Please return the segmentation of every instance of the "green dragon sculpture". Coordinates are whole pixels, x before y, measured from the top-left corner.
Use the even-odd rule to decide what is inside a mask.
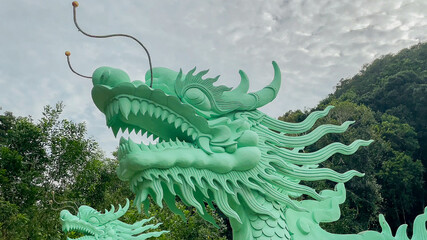
[[[345,200],[344,182],[362,174],[353,170],[341,174],[326,168],[319,168],[318,164],[326,160],[335,153],[352,154],[360,147],[369,145],[372,141],[358,140],[349,145],[333,143],[315,152],[303,152],[304,147],[314,143],[327,133],[343,133],[353,122],[349,121],[339,125],[322,125],[309,132],[317,120],[326,115],[332,107],[312,113],[301,123],[287,123],[272,118],[257,110],[273,100],[279,91],[281,80],[281,73],[277,64],[273,61],[274,75],[273,81],[260,91],[248,93],[249,81],[245,73],[240,70],[241,82],[235,89],[213,85],[219,78],[203,78],[208,71],[197,72],[194,68],[186,74],[163,68],[155,68],[146,74],[146,82],[130,80],[127,74],[121,70],[108,67],[99,67],[92,75],[93,86],[92,97],[97,108],[105,114],[107,124],[115,134],[120,130],[151,135],[160,142],[153,145],[136,144],[130,139],[121,138],[118,152],[119,166],[117,173],[121,180],[129,181],[132,190],[136,195],[135,204],[140,209],[141,203],[148,210],[150,195],[161,208],[164,202],[175,214],[181,214],[175,205],[176,195],[187,205],[195,207],[203,218],[215,224],[204,207],[213,203],[229,218],[233,231],[233,238],[245,240],[260,239],[408,239],[403,225],[395,237],[381,215],[382,233],[369,231],[354,235],[343,235],[331,234],[320,228],[319,223],[335,221],[340,217],[339,204]],[[315,181],[324,179],[339,183],[335,191],[325,190],[318,193],[300,181]],[[425,221],[427,217],[426,212],[415,221],[413,239],[426,239]],[[297,201],[292,199],[304,195],[314,200]]]
[[[143,233],[149,230],[157,229],[160,224],[152,225],[143,225],[152,219],[152,218],[139,221],[131,225],[117,220],[126,213],[129,207],[129,199],[123,209],[120,205],[116,213],[113,205],[110,211],[105,210],[104,215],[91,207],[84,205],[79,207],[78,212],[76,215],[71,214],[68,210],[62,210],[60,214],[60,218],[62,225],[62,229],[64,232],[77,231],[86,235],[77,239],[82,240],[144,240],[153,237],[158,237],[168,231],[151,232]]]
[[[394,237],[382,214],[379,221],[383,229],[381,233],[369,231],[351,235],[332,234],[323,230],[319,223],[337,221],[340,215],[339,204],[345,201],[344,183],[356,176],[364,176],[355,170],[339,173],[327,168],[319,168],[319,164],[337,153],[351,155],[360,147],[369,145],[372,141],[357,140],[349,145],[334,143],[314,152],[303,152],[305,147],[314,143],[327,133],[343,133],[354,122],[348,121],[339,126],[326,124],[311,130],[317,120],[327,115],[332,107],[311,114],[301,123],[288,123],[274,119],[256,110],[272,101],[278,93],[281,83],[281,73],[277,64],[273,61],[274,75],[273,81],[260,91],[248,94],[249,80],[245,73],[240,70],[241,82],[235,89],[213,85],[219,78],[204,78],[208,71],[197,72],[195,68],[185,74],[165,68],[152,68],[150,55],[144,45],[134,37],[125,34],[93,35],[84,32],[76,23],[76,12],[77,2],[73,2],[74,23],[81,33],[94,38],[126,37],[136,41],[147,52],[150,68],[145,81],[132,81],[124,71],[108,67],[101,67],[95,70],[91,77],[82,75],[73,70],[67,57],[71,70],[80,76],[93,79],[92,97],[96,106],[106,117],[106,122],[116,136],[120,129],[153,136],[160,143],[147,145],[134,143],[131,139],[121,139],[118,152],[119,166],[116,172],[121,180],[129,181],[131,189],[136,195],[134,203],[140,211],[142,203],[146,211],[149,207],[148,195],[162,208],[164,202],[174,213],[183,215],[174,203],[177,196],[188,206],[193,206],[204,219],[216,224],[205,208],[213,203],[229,218],[233,231],[233,238],[240,240],[290,239],[297,240],[311,239],[332,240],[408,240],[406,225],[402,225]],[[427,210],[415,219],[412,240],[427,239],[426,223],[427,215]],[[324,190],[319,193],[301,181],[329,180],[338,183],[334,190]],[[298,201],[294,199],[305,196],[313,199]]]

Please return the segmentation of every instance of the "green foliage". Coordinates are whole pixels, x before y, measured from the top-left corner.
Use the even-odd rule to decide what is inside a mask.
[[[58,211],[52,207],[52,191],[58,192],[58,196],[64,195],[67,188],[75,182],[75,177],[81,173],[87,162],[100,157],[96,143],[92,140],[85,137],[86,130],[83,124],[78,124],[65,120],[58,120],[64,106],[60,103],[53,107],[47,106],[39,123],[35,123],[30,117],[15,117],[12,113],[8,112],[0,116],[0,179],[1,183],[0,194],[0,203],[5,211],[1,213],[0,239],[60,239],[62,235],[60,231],[60,225],[58,219]]]
[[[2,199],[0,199],[0,222],[1,236],[5,239],[19,239],[25,236],[25,232],[29,219],[27,215],[19,212],[18,210],[18,206]]]
[[[426,193],[424,189],[426,185],[426,172],[423,167],[427,164],[427,126],[426,122],[427,110],[427,44],[423,43],[404,50],[395,55],[386,55],[363,67],[360,73],[349,79],[341,80],[333,94],[321,101],[318,106],[310,111],[299,111],[289,112],[279,119],[286,121],[301,121],[311,112],[332,105],[336,106],[326,118],[322,119],[319,123],[331,123],[340,124],[348,119],[357,121],[348,131],[343,134],[327,135],[305,151],[311,151],[319,148],[331,142],[347,142],[357,139],[375,139],[374,143],[367,148],[362,149],[350,157],[338,155],[325,162],[324,166],[343,172],[350,169],[355,169],[366,174],[364,178],[353,179],[346,184],[348,199],[341,207],[343,217],[338,222],[322,225],[329,231],[339,233],[353,233],[369,229],[380,230],[377,220],[378,213],[383,213],[391,227],[396,230],[398,226],[404,223],[409,224],[408,230],[412,229],[412,222],[418,214],[422,213],[425,206]],[[318,189],[332,186],[327,182],[315,182],[310,184]]]
[[[213,216],[218,226],[216,227],[202,219],[193,207],[188,207],[178,200],[177,203],[177,208],[183,212],[186,219],[185,220],[173,213],[167,208],[161,208],[155,204],[151,203],[149,213],[140,213],[134,208],[128,211],[123,218],[123,221],[130,223],[134,222],[142,218],[148,218],[152,217],[156,218],[151,223],[163,223],[158,229],[170,231],[170,232],[161,236],[156,239],[163,240],[188,240],[186,239],[199,240],[211,239],[220,240],[226,240],[225,234],[226,228],[224,221],[218,214],[209,209],[208,213]]]
[[[342,80],[338,85],[335,92],[322,102],[325,103],[329,102],[333,99],[346,100],[350,94],[355,96],[350,101],[360,104],[363,104],[378,112],[393,115],[414,128],[420,147],[413,157],[422,161],[424,165],[427,164],[427,126],[426,121],[427,112],[427,43],[423,43],[401,51],[395,55],[386,55],[365,66],[360,73],[350,79]]]
[[[86,136],[86,128],[84,123],[75,123],[66,119],[59,119],[63,109],[63,104],[59,103],[55,107],[45,106],[42,119],[38,122],[34,122],[30,117],[15,117],[10,111],[0,115],[0,240],[25,239],[65,239],[66,237],[61,230],[61,224],[59,220],[59,212],[64,208],[74,212],[77,206],[85,204],[99,210],[109,209],[111,204],[115,205],[122,204],[125,198],[134,199],[133,195],[129,189],[128,183],[119,180],[116,174],[117,160],[105,158],[94,140]],[[164,239],[222,239],[226,228],[221,217],[214,215],[221,228],[217,229],[207,223],[196,214],[193,209],[179,205],[187,217],[188,223],[177,217],[168,210],[154,207],[150,215],[156,218],[155,222],[164,222],[162,229],[172,231]],[[134,207],[123,217],[129,224],[148,216],[139,214]],[[72,232],[66,235],[73,238],[82,236],[81,234]]]
[[[369,150],[373,148],[381,148],[377,140],[368,147],[359,149],[355,154],[348,156],[337,154],[321,164],[321,166],[333,169],[339,172],[344,172],[351,169],[355,169],[366,174],[364,178],[354,178],[346,183],[347,194],[347,198],[345,202],[342,206],[342,216],[338,222],[321,225],[326,230],[335,233],[351,233],[360,232],[369,229],[379,229],[377,221],[379,212],[379,206],[383,200],[380,191],[380,186],[375,177],[375,167],[378,163],[377,159],[368,155],[375,154]],[[376,123],[374,112],[365,106],[359,106],[348,101],[342,102],[336,102],[330,103],[336,107],[330,111],[329,115],[319,120],[314,127],[326,123],[339,125],[346,121],[351,120],[356,121],[346,132],[339,134],[330,134],[325,136],[314,144],[304,149],[307,152],[315,151],[333,142],[340,142],[348,144],[357,139],[375,139],[371,126]],[[318,190],[334,188],[334,183],[327,181],[307,182],[306,184]],[[327,106],[318,106],[322,109]]]
[[[64,119],[59,121],[59,117],[63,109],[62,103],[58,103],[55,108],[48,106],[46,106],[43,113],[43,117],[38,125],[43,132],[45,137],[44,148],[46,149],[49,166],[47,169],[47,178],[50,186],[55,185],[57,190],[62,190],[70,184],[74,183],[76,180],[75,178],[83,171],[87,163],[94,159],[100,159],[103,157],[96,142],[92,139],[83,137],[86,133],[86,126],[82,123],[74,123]]]

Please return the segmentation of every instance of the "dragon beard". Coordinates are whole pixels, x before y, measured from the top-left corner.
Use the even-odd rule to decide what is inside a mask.
[[[214,224],[214,220],[208,213],[205,207],[212,206],[213,201],[221,211],[228,217],[242,223],[242,213],[233,209],[236,205],[241,205],[258,215],[267,215],[274,219],[280,218],[280,212],[270,210],[265,208],[264,200],[260,201],[260,197],[280,206],[283,210],[289,207],[297,211],[305,211],[293,198],[305,195],[320,201],[326,198],[321,194],[317,193],[314,189],[301,183],[302,180],[308,181],[327,180],[335,182],[345,182],[356,176],[363,176],[363,174],[353,170],[341,174],[326,168],[318,168],[317,164],[323,162],[335,153],[352,154],[361,146],[368,146],[371,141],[357,140],[348,146],[340,143],[333,143],[315,152],[309,153],[300,152],[303,147],[311,144],[327,133],[337,133],[344,132],[352,122],[345,122],[342,126],[328,125],[320,126],[308,134],[299,136],[287,136],[282,133],[300,134],[310,129],[318,118],[325,116],[332,107],[329,107],[323,111],[313,113],[304,121],[300,123],[287,123],[273,119],[258,111],[247,112],[235,114],[237,119],[243,119],[251,125],[250,130],[255,132],[259,138],[258,147],[261,151],[261,159],[256,166],[248,170],[242,171],[231,171],[224,173],[220,173],[207,169],[174,166],[166,169],[153,168],[140,171],[130,179],[131,190],[136,194],[135,204],[139,209],[142,203],[147,211],[149,207],[148,196],[151,196],[156,204],[163,208],[163,201],[175,214],[184,215],[175,205],[176,196],[180,198],[186,205],[195,207],[200,215],[206,220]],[[193,144],[181,143],[181,148],[193,148]]]

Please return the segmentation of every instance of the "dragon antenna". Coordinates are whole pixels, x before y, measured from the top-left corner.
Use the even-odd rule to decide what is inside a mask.
[[[73,210],[73,212],[74,210],[76,215],[78,212],[78,210],[74,207],[69,205],[65,205],[67,206],[64,206],[64,208],[58,208],[52,207],[50,208],[56,211],[58,211],[63,210],[68,208]]]
[[[67,58],[67,62],[69,67],[71,71],[77,75],[82,77],[91,79],[91,77],[90,76],[86,76],[79,73],[74,70],[71,65],[69,57],[72,54],[68,51],[66,51],[65,54]]]
[[[83,34],[89,37],[96,38],[101,38],[120,37],[125,37],[130,38],[137,42],[145,51],[147,55],[149,63],[151,78],[150,87],[152,87],[153,81],[153,75],[151,59],[150,55],[147,49],[139,40],[134,37],[130,35],[124,34],[119,34],[99,35],[92,35],[85,32],[80,28],[77,22],[76,17],[76,9],[79,5],[80,4],[76,1],[74,1],[72,2],[73,10],[73,15],[74,23],[77,29]]]
[[[74,210],[77,215],[78,211],[78,207],[76,203],[71,201],[69,201],[57,202],[55,199],[55,193],[56,192],[52,191],[52,200],[49,201],[51,205],[54,203],[56,203],[58,205],[62,205],[71,203],[75,205],[74,206],[70,205],[66,205],[65,207],[69,207]],[[60,210],[62,209],[52,207],[52,209],[56,210]]]

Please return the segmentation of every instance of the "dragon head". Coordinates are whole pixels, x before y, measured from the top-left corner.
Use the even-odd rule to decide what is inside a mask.
[[[269,117],[256,109],[272,101],[277,95],[281,82],[279,66],[273,61],[274,75],[273,82],[258,92],[248,93],[249,82],[245,73],[240,70],[241,82],[236,89],[212,85],[218,78],[203,78],[207,71],[196,73],[194,69],[185,74],[164,68],[155,68],[146,74],[146,81],[131,81],[127,74],[121,70],[107,67],[98,68],[92,75],[93,84],[92,97],[99,110],[105,114],[108,125],[116,135],[119,129],[152,135],[154,139],[159,138],[159,143],[153,145],[137,144],[130,140],[121,139],[118,152],[119,166],[117,173],[122,180],[130,181],[131,188],[136,194],[135,204],[139,208],[143,202],[145,207],[149,207],[148,194],[152,197],[159,206],[163,206],[163,200],[173,212],[181,214],[175,205],[175,196],[179,196],[184,203],[195,207],[206,220],[214,222],[205,209],[205,204],[215,202],[223,213],[237,222],[241,222],[241,215],[231,206],[242,205],[258,214],[273,214],[262,206],[256,196],[261,196],[288,207],[301,210],[290,197],[308,195],[318,200],[323,197],[310,187],[300,184],[301,180],[311,181],[326,179],[338,182],[344,182],[356,175],[361,176],[358,171],[351,171],[341,174],[329,169],[318,168],[317,164],[325,160],[335,153],[352,154],[361,146],[367,146],[371,141],[358,140],[347,146],[340,143],[333,143],[316,152],[306,153],[300,151],[306,146],[312,144],[325,134],[344,132],[352,122],[345,122],[341,126],[323,125],[307,134],[302,134],[312,128],[316,120],[326,115],[332,107],[313,113],[302,123],[285,123]]]
[[[98,68],[92,76],[93,84],[92,97],[97,107],[106,115],[107,125],[113,129],[114,133],[118,132],[119,128],[133,130],[144,133],[160,139],[161,143],[152,146],[138,145],[130,140],[121,139],[119,152],[120,166],[118,173],[122,180],[130,180],[137,174],[147,169],[167,169],[175,167],[201,169],[207,169],[217,173],[226,173],[234,170],[241,171],[248,170],[256,166],[260,159],[260,152],[257,147],[258,135],[250,130],[250,124],[242,119],[234,119],[231,113],[237,111],[249,111],[266,104],[274,99],[280,87],[280,71],[277,64],[273,62],[275,73],[273,82],[263,90],[253,93],[246,93],[249,86],[245,72],[240,71],[242,79],[240,85],[233,91],[224,86],[213,86],[218,77],[214,78],[201,79],[208,71],[204,71],[194,74],[195,68],[186,74],[163,68],[153,68],[153,88],[149,87],[151,79],[150,72],[146,76],[146,83],[139,81],[131,82],[126,73],[121,70],[107,67]]]
[[[93,240],[124,239],[146,239],[150,237],[158,237],[166,231],[142,233],[150,229],[155,229],[161,224],[153,225],[148,225],[144,226],[145,223],[151,220],[151,218],[142,220],[131,225],[117,220],[126,213],[129,207],[129,201],[128,199],[124,209],[120,206],[116,213],[113,205],[111,209],[103,214],[88,206],[84,205],[79,207],[78,212],[76,215],[71,214],[68,210],[62,210],[60,214],[60,218],[62,225],[62,230],[65,232],[75,231],[86,235],[77,239]]]

